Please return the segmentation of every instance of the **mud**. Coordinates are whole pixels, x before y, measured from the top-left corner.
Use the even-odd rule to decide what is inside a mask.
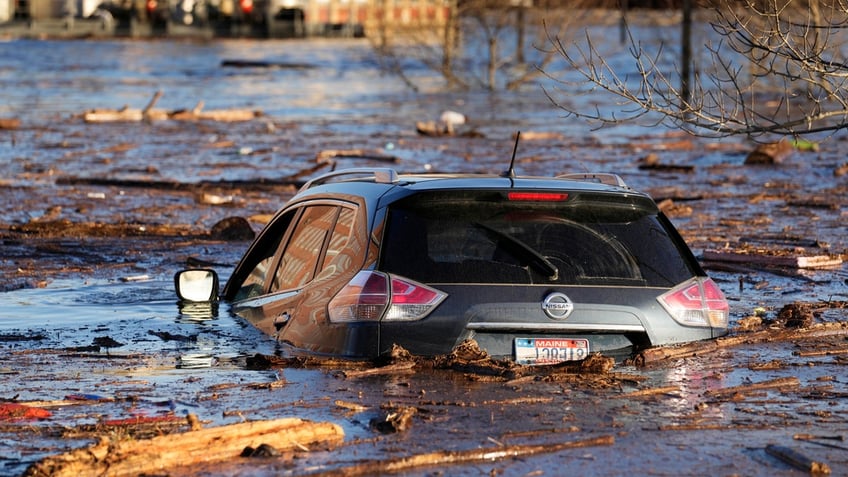
[[[245,218],[256,231],[310,174],[332,167],[323,161],[332,155],[338,166],[386,166],[386,155],[399,170],[502,171],[508,163],[516,129],[524,136],[516,158],[518,173],[543,175],[587,170],[620,173],[629,184],[654,195],[696,253],[745,250],[759,257],[844,256],[848,247],[844,225],[848,193],[842,135],[825,139],[817,151],[796,151],[778,165],[745,165],[745,158],[757,145],[746,141],[696,138],[665,130],[624,127],[599,132],[562,119],[537,88],[489,96],[427,92],[412,94],[390,78],[377,75],[366,43],[320,41],[292,46],[287,42],[159,43],[85,42],[80,44],[25,42],[0,43],[0,80],[11,94],[0,115],[21,120],[15,128],[0,130],[0,155],[7,171],[1,181],[0,256],[0,404],[29,404],[43,413],[0,418],[0,475],[20,475],[34,462],[105,439],[138,439],[187,430],[189,414],[208,427],[250,420],[293,417],[336,422],[346,431],[343,445],[207,464],[200,462],[167,471],[168,475],[304,475],[389,467],[391,459],[425,455],[424,464],[403,470],[404,475],[560,475],[564,469],[580,475],[809,475],[776,455],[774,446],[788,448],[829,467],[834,475],[848,474],[845,331],[848,270],[844,264],[819,271],[759,262],[702,261],[730,299],[734,342],[642,362],[619,362],[590,369],[570,366],[527,368],[487,361],[473,352],[440,360],[361,363],[286,358],[285,349],[228,313],[227,306],[180,308],[173,297],[172,273],[193,263],[214,267],[225,278],[250,242],[212,234],[216,224],[231,217]],[[160,121],[86,125],[78,115],[87,109],[145,104],[153,88],[164,88],[163,107],[179,109],[204,98],[209,107],[262,107],[263,117],[239,123]],[[414,123],[434,117],[443,109],[460,109],[473,118],[476,135],[450,137],[419,136]],[[221,58],[277,59],[316,64],[307,71],[221,71]],[[487,457],[470,461],[457,458],[481,449]],[[23,63],[18,49],[46,62]],[[124,67],[107,62],[110,55],[129,59]],[[574,448],[564,445],[598,438],[594,445]],[[363,150],[361,156],[325,152]],[[788,320],[809,331],[793,332]],[[641,168],[650,154],[655,167]]]

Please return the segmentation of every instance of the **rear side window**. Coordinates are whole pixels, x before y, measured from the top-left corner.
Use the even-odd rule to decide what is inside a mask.
[[[323,258],[318,278],[328,277],[345,271],[351,268],[352,264],[350,254],[344,252],[350,240],[353,232],[355,217],[355,211],[351,208],[341,208],[337,219],[335,225],[332,229],[326,252]]]
[[[499,192],[475,192],[432,193],[416,195],[394,204],[390,209],[381,254],[381,269],[416,280],[431,283],[598,284],[671,287],[695,275],[695,270],[682,250],[683,244],[668,230],[653,207],[639,207],[630,202],[618,203],[608,197],[598,198],[577,196],[558,202],[509,201]]]
[[[328,236],[332,231],[339,208],[334,206],[313,206],[306,208],[295,229],[281,258],[271,286],[271,291],[293,289],[301,287],[313,278],[320,259],[324,263],[321,251]]]

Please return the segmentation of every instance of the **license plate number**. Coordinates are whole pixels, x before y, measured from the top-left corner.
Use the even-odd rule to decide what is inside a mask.
[[[537,338],[516,338],[514,342],[515,350],[515,359],[518,364],[529,365],[553,364],[561,362],[582,360],[589,356],[589,344],[587,339],[559,339]]]

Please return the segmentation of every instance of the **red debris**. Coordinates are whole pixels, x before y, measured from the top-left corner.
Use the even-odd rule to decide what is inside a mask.
[[[45,409],[16,403],[0,403],[0,420],[15,420],[38,419],[48,418],[52,416],[51,412]]]

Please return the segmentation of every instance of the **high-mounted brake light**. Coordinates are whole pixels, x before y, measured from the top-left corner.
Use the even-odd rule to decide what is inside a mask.
[[[568,199],[568,194],[566,193],[529,192],[509,192],[507,195],[509,201],[532,201],[551,202],[564,201]]]
[[[328,315],[331,322],[378,321],[382,320],[399,321],[412,321],[424,318],[440,303],[447,297],[445,293],[407,279],[374,271],[360,271],[328,304]]]
[[[699,277],[685,283],[660,296],[658,300],[674,319],[683,325],[722,328],[728,327],[729,305],[724,295],[712,279],[704,277]]]

